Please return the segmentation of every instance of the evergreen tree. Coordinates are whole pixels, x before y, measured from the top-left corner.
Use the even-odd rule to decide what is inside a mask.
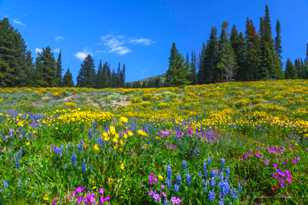
[[[197,82],[196,70],[197,62],[196,56],[194,52],[192,52],[191,57],[190,68],[191,76],[190,81],[191,79],[192,84],[196,84]]]
[[[220,38],[219,43],[218,60],[217,64],[216,81],[229,81],[233,79],[237,68],[237,65],[234,53],[230,42],[228,36],[227,29],[228,25],[225,21],[222,25],[222,29]]]
[[[308,43],[306,46],[306,54],[305,61],[304,65],[305,63],[305,69],[304,67],[305,72],[304,77],[306,79],[308,79]]]
[[[246,35],[245,39],[246,43],[246,63],[247,69],[241,71],[241,79],[244,80],[256,80],[257,73],[259,64],[259,38],[256,32],[256,30],[252,21],[253,20],[247,19],[246,24]]]
[[[104,80],[103,67],[101,59],[100,61],[97,72],[96,79],[96,86],[97,88],[101,88],[106,87],[103,85],[107,82],[105,81]]]
[[[56,65],[56,61],[50,47],[42,48],[42,52],[37,54],[35,65],[35,74],[36,86],[45,87],[50,87],[57,86],[55,79],[57,66]]]
[[[296,76],[299,78],[305,78],[305,66],[304,61],[300,58],[296,59],[295,58],[294,67],[294,68],[296,72]]]
[[[215,76],[216,78],[215,72],[217,71],[218,51],[217,28],[213,27],[212,27],[211,31],[210,38],[206,46],[204,44],[202,51],[200,59],[199,79],[199,83],[213,83],[215,80]]]
[[[61,84],[65,87],[73,87],[74,85],[72,77],[72,74],[68,68],[63,77],[62,83]]]
[[[96,75],[94,61],[91,55],[88,55],[84,60],[81,66],[77,79],[77,86],[80,87],[95,87],[96,81]]]
[[[166,74],[166,83],[170,86],[186,85],[191,83],[189,79],[190,77],[190,72],[189,70],[185,64],[185,62],[182,56],[178,51],[176,47],[175,43],[173,43],[171,49],[169,60],[169,67]]]
[[[60,52],[57,59],[56,65],[56,69],[55,84],[57,86],[61,86],[62,76],[62,56],[61,52]]]
[[[238,80],[246,80],[245,77],[245,72],[247,72],[246,60],[246,56],[245,39],[243,33],[238,33],[238,32],[235,26],[233,26],[231,33],[230,39],[233,50],[238,68],[235,74],[235,79]]]
[[[275,78],[277,79],[281,79],[283,77],[282,70],[282,53],[281,36],[281,29],[280,22],[281,21],[277,20],[276,25],[276,29],[275,46],[275,50],[276,52],[274,56],[274,68]]]
[[[120,77],[121,87],[124,87],[125,86],[126,72],[126,67],[124,63],[122,66],[122,69],[120,73]]]
[[[293,79],[297,78],[296,73],[296,71],[292,62],[289,58],[286,63],[285,76],[286,79]]]
[[[22,37],[19,32],[12,27],[9,22],[8,18],[4,18],[0,23],[0,82],[0,86],[25,86],[29,80],[30,76],[28,75],[32,69],[32,61],[30,62],[31,56],[27,50],[26,45]]]

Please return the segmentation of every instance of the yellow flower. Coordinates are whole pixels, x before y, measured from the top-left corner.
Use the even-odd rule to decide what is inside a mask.
[[[95,150],[93,151],[99,152],[100,150],[100,148],[98,144],[94,144],[93,149]]]
[[[124,170],[125,168],[125,166],[123,162],[121,162],[120,167],[121,170]]]
[[[126,124],[128,122],[128,118],[124,117],[123,115],[121,118],[120,116],[120,123]]]
[[[149,135],[144,131],[145,130],[140,129],[136,132],[139,134],[139,135],[145,137]]]
[[[30,145],[30,141],[26,141],[25,145],[28,146]]]
[[[129,138],[128,137],[128,136],[125,132],[123,135],[124,140],[125,139]]]
[[[107,182],[110,186],[113,182],[113,179],[110,177],[108,177]]]
[[[162,181],[164,180],[164,177],[163,176],[159,174],[158,177],[159,180]]]
[[[114,126],[110,126],[109,131],[112,135],[116,134],[116,130]]]
[[[133,136],[133,133],[130,129],[127,133],[129,137]]]
[[[105,141],[109,141],[110,139],[109,134],[107,132],[103,132],[102,135],[102,139]]]
[[[49,201],[49,197],[47,193],[45,193],[43,197],[44,202],[45,201]]]

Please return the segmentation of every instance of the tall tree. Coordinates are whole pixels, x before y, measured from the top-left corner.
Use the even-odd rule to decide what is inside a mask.
[[[28,76],[29,72],[32,68],[32,60],[30,63],[31,56],[27,50],[25,42],[20,33],[11,26],[9,22],[8,18],[4,18],[0,23],[0,65],[1,63],[0,70],[0,86],[23,86],[27,85],[28,80],[30,76]]]
[[[304,61],[300,58],[296,59],[295,58],[294,67],[294,68],[296,72],[296,76],[299,78],[305,78],[305,66]]]
[[[77,79],[77,86],[80,87],[95,87],[96,79],[96,75],[94,61],[91,55],[88,55],[84,60],[81,66]]]
[[[221,34],[219,42],[218,60],[217,64],[216,81],[228,81],[233,79],[234,77],[235,72],[236,74],[237,65],[234,53],[230,42],[228,36],[227,30],[228,24],[228,23],[223,21]]]
[[[35,72],[36,86],[45,87],[50,87],[57,86],[57,85],[54,79],[55,79],[56,73],[56,61],[50,47],[42,48],[42,52],[38,53],[36,58],[35,67]]]
[[[242,74],[242,79],[245,80],[256,80],[259,64],[259,38],[253,23],[252,20],[248,19],[246,21],[246,35],[245,39],[246,43],[246,62],[247,68]]]
[[[285,74],[285,78],[288,79],[293,79],[297,78],[296,71],[292,62],[289,58],[286,63]]]
[[[246,59],[246,49],[245,40],[244,36],[242,32],[238,33],[238,32],[235,26],[233,26],[231,33],[230,39],[233,50],[235,55],[236,61],[238,67],[236,72],[235,75],[235,79],[238,80],[246,80],[245,78],[247,70]]]
[[[183,57],[178,51],[176,47],[175,43],[173,43],[171,49],[169,60],[169,67],[166,74],[166,83],[170,86],[186,85],[191,83],[189,77],[190,79],[190,71],[188,70]]]
[[[55,84],[57,86],[61,86],[62,76],[62,57],[61,50],[60,52],[57,59],[56,65],[56,69]]]
[[[197,82],[196,70],[197,64],[196,54],[193,52],[192,51],[191,57],[190,68],[191,76],[190,81],[191,79],[192,84],[196,84]]]
[[[308,44],[307,42],[306,49],[305,64],[305,76],[304,74],[305,77],[303,78],[308,79]]]
[[[200,59],[199,81],[199,83],[213,83],[215,80],[215,74],[217,66],[218,56],[218,49],[217,31],[216,27],[212,27],[210,37],[208,41],[206,47],[204,44],[202,51]]]
[[[275,46],[275,50],[276,52],[274,56],[274,68],[275,78],[277,79],[281,79],[283,77],[282,70],[282,53],[281,36],[281,27],[280,22],[281,21],[277,20],[276,25],[276,29]]]
[[[73,87],[74,85],[73,81],[72,74],[68,68],[63,77],[62,84],[61,82],[62,86],[67,87]]]

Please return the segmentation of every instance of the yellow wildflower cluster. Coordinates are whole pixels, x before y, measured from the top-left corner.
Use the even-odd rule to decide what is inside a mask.
[[[126,130],[128,131],[121,132],[121,135],[118,133],[115,126],[110,126],[108,131],[104,131],[101,136],[104,141],[112,143],[114,149],[119,149],[120,151],[122,150],[124,145],[125,145],[125,140],[129,137],[133,136],[133,132],[130,130]]]

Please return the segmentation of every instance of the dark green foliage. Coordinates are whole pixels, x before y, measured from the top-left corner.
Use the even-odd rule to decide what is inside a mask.
[[[199,75],[199,83],[211,83],[215,82],[215,76],[217,76],[215,73],[217,65],[218,57],[218,50],[219,50],[218,46],[217,33],[217,29],[214,27],[212,27],[209,41],[208,41],[207,45],[203,45],[203,46],[200,59],[200,67],[198,77]]]
[[[56,65],[56,69],[55,84],[57,86],[61,86],[62,74],[62,56],[61,52],[60,52],[57,59]]]
[[[192,84],[196,84],[197,82],[197,77],[196,70],[197,64],[197,60],[196,56],[194,52],[192,52],[191,57],[190,68],[191,76],[190,81],[191,79]]]
[[[288,58],[286,65],[285,74],[285,78],[288,79],[293,79],[297,78],[296,70],[291,60],[289,59]]]
[[[61,82],[62,86],[67,87],[73,87],[74,85],[73,81],[72,74],[68,68],[63,77],[62,84]]]
[[[169,67],[166,74],[166,81],[167,85],[172,86],[186,85],[191,83],[190,78],[190,71],[187,66],[183,58],[183,57],[178,51],[176,47],[175,43],[173,43],[171,49],[171,51],[169,59]]]
[[[222,81],[229,81],[234,79],[234,76],[236,72],[237,66],[236,59],[234,54],[233,49],[229,40],[227,30],[228,25],[225,21],[222,25],[222,29],[220,38],[219,43],[218,60],[217,65],[217,69],[215,77],[215,81],[221,82]]]
[[[299,59],[295,59],[294,66],[294,68],[296,72],[296,76],[299,78],[305,78],[305,66],[304,62],[300,57]]]
[[[45,87],[52,87],[57,86],[55,79],[56,75],[57,67],[57,63],[52,52],[50,47],[42,48],[42,52],[38,53],[36,58],[35,69],[35,84],[36,86]]]
[[[26,45],[22,37],[19,32],[12,27],[9,22],[8,18],[4,18],[0,23],[0,86],[25,86],[29,81],[29,75],[32,70],[32,60],[30,52],[27,51]]]
[[[94,61],[91,55],[88,55],[84,60],[81,66],[77,79],[77,86],[80,87],[95,87],[96,81],[96,75]]]

